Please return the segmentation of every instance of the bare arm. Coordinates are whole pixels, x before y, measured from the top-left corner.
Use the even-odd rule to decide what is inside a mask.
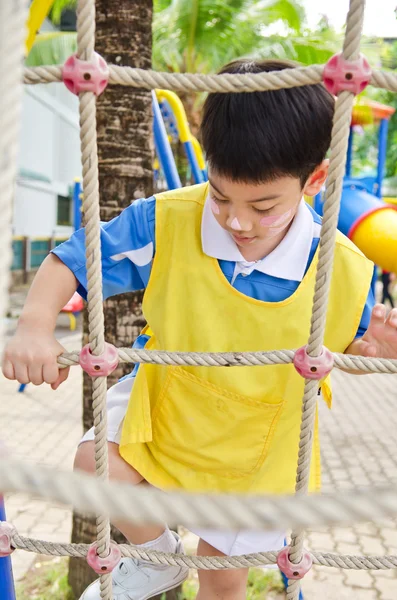
[[[57,366],[57,356],[65,350],[54,337],[54,332],[58,314],[76,290],[78,283],[73,273],[54,255],[50,254],[42,264],[30,288],[15,334],[5,348],[2,367],[4,375],[9,379],[15,379],[22,383],[27,383],[31,382],[37,385],[47,381],[55,389],[67,378],[69,369],[59,370]]]

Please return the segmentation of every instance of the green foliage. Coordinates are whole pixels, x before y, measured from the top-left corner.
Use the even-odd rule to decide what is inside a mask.
[[[155,0],[155,12],[153,26],[153,62],[156,69],[178,72],[193,71],[204,73],[216,71],[225,63],[238,57],[255,55],[265,57],[287,57],[306,62],[312,62],[313,57],[319,62],[332,53],[333,48],[324,47],[319,36],[312,45],[308,36],[301,32],[304,18],[304,11],[297,0],[230,0],[226,2],[222,0]],[[269,26],[280,23],[286,31],[286,36],[269,34]]]
[[[284,586],[282,582],[280,573],[276,570],[250,569],[249,573],[247,589],[247,600],[265,600],[270,593],[272,598],[275,598],[284,591]],[[198,586],[198,582],[196,578],[191,578],[183,584],[183,589],[180,600],[194,600],[196,597]]]
[[[73,600],[74,596],[67,582],[67,567],[68,563],[67,559],[58,557],[49,561],[46,557],[42,562],[37,562],[21,583],[18,584],[16,591],[17,600]]]
[[[29,54],[26,59],[26,66],[34,67],[38,66],[47,65],[63,64],[68,57],[77,51],[77,34],[73,32],[55,32],[51,33],[46,33],[38,35]]]
[[[49,16],[52,21],[55,25],[59,25],[61,18],[63,10],[68,9],[73,9],[77,7],[77,0],[55,0],[50,11]]]

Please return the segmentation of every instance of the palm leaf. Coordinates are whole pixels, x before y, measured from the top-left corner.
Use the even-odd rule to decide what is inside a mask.
[[[38,35],[30,52],[26,59],[26,66],[36,67],[37,66],[63,64],[68,57],[77,51],[77,34],[73,32],[52,32]]]

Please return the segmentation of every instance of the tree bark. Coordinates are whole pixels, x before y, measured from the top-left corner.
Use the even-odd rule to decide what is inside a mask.
[[[101,220],[108,221],[116,216],[135,199],[151,196],[153,187],[152,160],[153,159],[151,94],[147,91],[113,85],[108,87],[103,95],[98,99],[97,118]],[[151,68],[151,42],[152,0],[96,0],[96,49],[109,63],[142,68]],[[144,320],[141,309],[142,291],[115,297],[105,301],[105,336],[107,341],[119,347],[131,345],[143,326]],[[72,558],[70,562],[69,582],[75,595],[78,599],[84,589],[97,577],[84,561]],[[90,543],[95,539],[96,532],[94,520],[75,513],[73,520],[72,541]],[[83,423],[85,431],[93,425],[92,408],[91,379],[84,373],[83,390]],[[132,365],[122,365],[108,378],[109,385],[113,385],[122,375],[131,371]],[[87,343],[87,317],[84,321],[84,343]],[[121,542],[122,537],[118,531],[113,531],[111,536]]]

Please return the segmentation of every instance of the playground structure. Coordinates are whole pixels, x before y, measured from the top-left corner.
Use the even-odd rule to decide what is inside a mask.
[[[159,89],[152,92],[152,100],[154,121],[153,128],[156,151],[160,167],[164,174],[168,189],[175,189],[181,187],[181,183],[174,156],[171,149],[170,138],[176,141],[180,141],[184,148],[193,177],[194,184],[204,183],[207,179],[207,171],[201,147],[197,139],[192,135],[182,102],[174,92]]]
[[[353,241],[367,257],[383,270],[397,272],[397,210],[396,199],[390,198],[382,199],[382,185],[385,165],[388,127],[389,120],[395,112],[394,108],[373,101],[363,97],[353,108],[348,143],[345,173],[338,224],[338,229]],[[378,155],[376,175],[372,177],[368,176],[352,177],[353,144],[356,126],[364,127],[373,123],[378,124]],[[314,200],[314,208],[319,214],[323,214],[323,206],[324,194],[318,194]]]
[[[97,517],[98,543],[93,545],[53,544],[22,538],[9,524],[1,524],[0,588],[6,600],[14,598],[8,556],[16,547],[58,555],[87,556],[89,563],[101,576],[101,598],[111,599],[111,571],[122,554],[159,563],[209,569],[234,568],[278,563],[288,580],[287,600],[298,600],[299,582],[313,563],[344,568],[382,569],[397,567],[397,556],[349,556],[305,552],[303,529],[306,525],[344,522],[347,514],[350,521],[396,515],[396,488],[361,491],[349,496],[306,497],[318,382],[333,366],[370,372],[397,373],[397,360],[332,355],[333,365],[326,366],[323,360],[325,353],[322,345],[333,252],[354,96],[369,83],[397,92],[397,77],[390,73],[371,71],[358,52],[365,4],[360,0],[351,0],[343,52],[325,66],[306,67],[253,75],[209,76],[158,73],[104,64],[94,52],[94,1],[80,0],[78,14],[78,54],[72,61],[76,67],[74,77],[81,106],[84,204],[87,221],[88,286],[91,365],[85,369],[93,376],[97,474],[106,480],[107,464],[106,423],[106,376],[115,366],[104,355],[103,318],[101,298],[101,276],[95,116],[95,98],[103,81],[149,89],[167,87],[179,90],[248,92],[312,84],[331,80],[337,100],[331,146],[331,163],[325,196],[323,221],[311,329],[308,345],[298,353],[294,350],[249,353],[209,354],[175,353],[125,349],[114,349],[118,359],[127,362],[147,362],[160,364],[229,366],[299,363],[297,358],[304,358],[299,370],[305,378],[300,445],[297,472],[296,497],[235,497],[170,494],[165,497],[154,490],[139,491],[128,486],[109,485],[75,474],[55,473],[5,460],[0,465],[0,490],[27,491],[71,503],[79,509],[120,518],[133,522],[166,520],[173,524],[182,513],[187,526],[258,528],[294,527],[290,545],[281,551],[225,558],[195,557],[141,551],[130,545],[116,546],[109,541],[109,517]],[[0,141],[0,155],[8,159],[0,163],[1,205],[5,219],[1,220],[0,242],[2,246],[0,309],[4,312],[10,254],[9,220],[14,178],[21,88],[24,4],[10,0],[3,0],[0,10],[0,26],[7,27],[0,36],[0,73],[5,84],[0,117],[3,135]],[[24,82],[31,84],[61,80],[66,68],[56,67],[25,69]],[[60,366],[79,364],[79,353],[68,353],[59,358]]]

